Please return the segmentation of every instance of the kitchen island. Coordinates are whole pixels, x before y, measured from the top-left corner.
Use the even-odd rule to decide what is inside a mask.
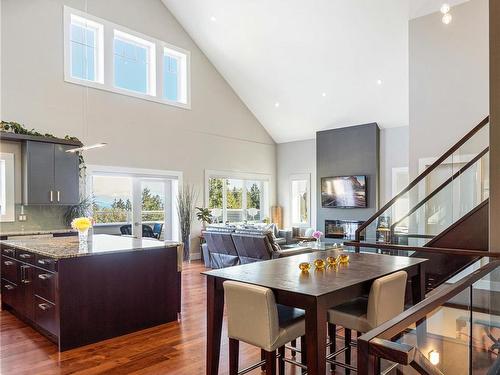
[[[107,235],[94,235],[86,247],[80,247],[77,237],[19,239],[0,241],[1,257],[1,306],[32,326],[58,345],[60,351],[66,350],[176,320],[180,311],[181,277],[180,247],[178,243]]]

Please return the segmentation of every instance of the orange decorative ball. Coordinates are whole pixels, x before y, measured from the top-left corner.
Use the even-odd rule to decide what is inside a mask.
[[[316,267],[318,269],[324,269],[326,265],[326,263],[323,259],[319,258],[314,261],[315,268]]]
[[[299,264],[299,266],[300,270],[304,272],[308,272],[311,267],[311,264],[307,262],[303,262]]]
[[[337,265],[337,258],[332,256],[330,256],[326,258],[326,263],[327,261],[328,265],[333,266]]]
[[[340,258],[340,263],[345,264],[349,262],[349,255],[347,254],[341,254],[339,258]]]

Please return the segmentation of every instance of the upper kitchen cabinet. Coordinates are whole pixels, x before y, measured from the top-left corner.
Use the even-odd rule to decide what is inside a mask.
[[[23,204],[73,205],[79,203],[79,162],[77,153],[69,153],[65,151],[76,147],[73,145],[69,145],[54,143],[34,141],[26,140],[23,145]]]

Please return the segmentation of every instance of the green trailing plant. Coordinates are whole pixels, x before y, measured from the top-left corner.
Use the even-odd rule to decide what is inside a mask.
[[[0,121],[0,131],[10,132],[11,133],[23,135],[37,136],[42,137],[54,139],[61,139],[49,133],[44,134],[32,129],[30,130],[20,123],[14,122]],[[79,157],[79,167],[80,175],[82,178],[86,168],[84,159],[80,152],[78,153]],[[73,136],[65,135],[63,139],[77,142],[82,143],[78,138]]]
[[[185,261],[189,261],[190,249],[190,242],[191,224],[194,218],[195,201],[197,200],[198,195],[195,189],[192,185],[185,184],[181,190],[179,190],[177,197],[177,210],[182,240],[184,247],[184,251],[183,258]]]
[[[80,217],[90,217],[92,214],[94,200],[93,196],[88,196],[80,201],[78,204],[74,205],[68,207],[64,214],[64,220],[67,225],[70,226],[73,219]]]
[[[203,226],[205,226],[205,223],[212,224],[212,219],[210,209],[201,207],[196,207],[197,212],[196,213],[197,218],[201,223],[202,221]]]

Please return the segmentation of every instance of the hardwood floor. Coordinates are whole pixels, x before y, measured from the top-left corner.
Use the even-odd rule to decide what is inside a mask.
[[[205,344],[206,310],[205,277],[199,274],[204,270],[203,264],[198,261],[185,265],[183,272],[182,316],[180,321],[170,323],[61,353],[58,352],[56,346],[41,335],[6,311],[0,311],[0,375],[20,374],[159,374],[191,374],[196,375],[205,373]],[[240,369],[260,361],[260,350],[242,343],[240,350]],[[223,342],[221,357],[220,374],[228,374],[228,340],[224,323]],[[294,366],[286,364],[286,374],[299,375],[300,371]],[[259,374],[261,370],[255,370],[250,374]]]

